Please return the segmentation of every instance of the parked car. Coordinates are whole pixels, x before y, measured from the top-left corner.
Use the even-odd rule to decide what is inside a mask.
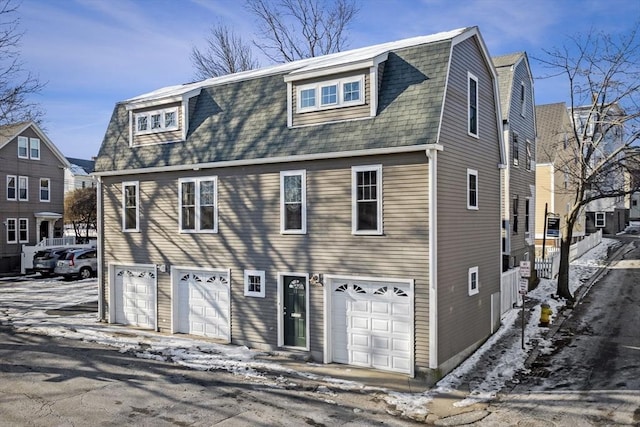
[[[97,252],[95,248],[87,248],[67,251],[65,255],[59,259],[54,270],[55,274],[62,275],[65,279],[69,279],[73,277],[78,277],[84,279],[91,277],[97,272]]]
[[[59,259],[64,257],[67,251],[78,248],[72,247],[57,247],[55,248],[49,248],[38,251],[34,254],[33,263],[33,271],[39,273],[43,276],[46,277],[54,273],[55,268]]]

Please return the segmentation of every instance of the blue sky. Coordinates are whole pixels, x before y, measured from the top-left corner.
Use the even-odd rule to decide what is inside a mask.
[[[189,57],[193,45],[201,47],[212,24],[221,20],[249,40],[253,34],[254,19],[245,11],[241,0],[22,0],[19,10],[22,31],[21,52],[25,67],[48,84],[35,99],[45,111],[43,127],[48,136],[66,156],[89,159],[97,154],[115,103],[162,87],[194,81],[194,72]],[[540,104],[568,101],[568,88],[564,79],[538,79],[546,72],[533,58],[543,56],[543,50],[561,46],[567,42],[567,37],[588,32],[591,28],[613,34],[628,32],[640,17],[640,0],[465,0],[361,0],[361,10],[349,34],[349,49],[469,26],[478,26],[492,57],[525,50],[530,57],[535,81],[536,102]]]

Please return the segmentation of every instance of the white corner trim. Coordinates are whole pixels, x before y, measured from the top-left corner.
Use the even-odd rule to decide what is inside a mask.
[[[437,271],[438,252],[437,239],[437,152],[442,150],[442,146],[437,144],[432,144],[433,148],[427,150],[427,155],[429,159],[429,197],[428,201],[429,207],[429,252],[430,256],[428,261],[429,265],[429,369],[437,369],[438,365],[438,309],[437,300],[438,296]]]

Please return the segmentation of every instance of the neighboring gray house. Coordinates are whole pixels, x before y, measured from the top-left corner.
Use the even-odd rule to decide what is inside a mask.
[[[90,160],[66,157],[70,164],[70,168],[65,170],[65,194],[76,189],[83,188],[91,188],[96,186],[96,178],[90,174],[94,171],[95,164],[95,160]]]
[[[187,333],[258,348],[297,351],[323,363],[341,363],[437,378],[452,369],[489,337],[500,323],[500,167],[504,162],[497,76],[477,27],[472,27],[338,53],[162,89],[117,103],[96,162],[99,197],[99,313],[102,320],[171,333]]]
[[[0,127],[0,171],[3,182],[3,190],[0,196],[0,218],[2,225],[2,236],[0,240],[0,272],[20,271],[22,245],[34,245],[44,238],[61,237],[63,228],[64,189],[64,168],[71,166],[57,148],[47,137],[35,122],[23,122]]]
[[[503,271],[519,266],[520,261],[527,260],[533,261],[535,257],[535,187],[536,123],[533,78],[526,53],[520,52],[492,58],[498,75],[501,103],[501,109],[507,162],[503,171]]]

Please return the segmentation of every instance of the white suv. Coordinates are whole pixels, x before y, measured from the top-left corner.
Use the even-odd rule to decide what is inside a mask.
[[[59,259],[53,272],[58,275],[62,275],[65,279],[69,279],[72,277],[78,277],[82,279],[86,279],[92,277],[97,271],[97,252],[95,248],[90,248],[86,249],[79,249],[68,251],[64,257]]]

